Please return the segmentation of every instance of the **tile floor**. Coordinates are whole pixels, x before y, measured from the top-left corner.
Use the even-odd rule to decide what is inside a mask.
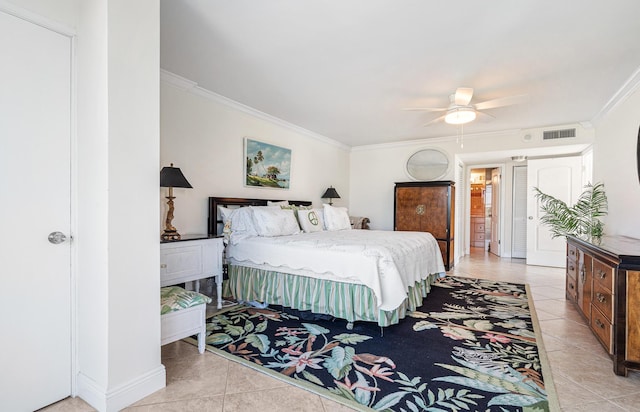
[[[470,255],[466,257],[448,273],[453,275],[475,277],[529,284],[543,335],[543,339],[562,411],[603,412],[628,411],[640,411],[640,372],[631,372],[627,378],[614,375],[611,361],[573,306],[565,301],[564,269],[525,265],[523,260],[498,258],[475,248]],[[208,411],[225,412],[248,411],[347,411],[351,409],[257,372],[208,352],[202,355],[198,354],[196,347],[183,342],[176,342],[162,348],[162,361],[167,371],[167,387],[130,406],[126,411]],[[44,409],[44,411],[86,412],[95,410],[78,398],[69,398]]]

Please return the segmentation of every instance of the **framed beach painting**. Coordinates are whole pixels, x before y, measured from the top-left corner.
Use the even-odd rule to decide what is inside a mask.
[[[292,153],[290,149],[259,141],[249,138],[244,138],[245,167],[245,172],[244,174],[245,186],[285,189],[289,189],[290,185],[291,155]]]

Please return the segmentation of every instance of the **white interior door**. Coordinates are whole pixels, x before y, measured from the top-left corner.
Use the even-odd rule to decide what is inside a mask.
[[[490,252],[498,256],[501,256],[500,227],[500,220],[501,214],[500,203],[501,179],[500,168],[494,168],[492,171],[492,189],[491,193],[492,197],[491,202],[491,231]]]
[[[570,205],[575,204],[582,190],[581,179],[582,162],[579,156],[558,158],[529,160],[527,167],[527,179],[528,183],[527,200],[527,248],[526,263],[532,265],[562,267],[566,266],[566,240],[562,238],[552,239],[551,234],[547,226],[540,224],[541,213],[538,200],[534,196],[533,188],[538,187],[542,192],[560,199]]]
[[[527,248],[527,192],[528,188],[527,183],[527,166],[517,166],[513,168],[513,193],[512,234],[512,258],[526,258]]]
[[[49,233],[58,231],[69,237],[70,231],[71,50],[70,38],[4,12],[0,10],[0,123],[0,172],[3,196],[0,203],[3,231],[0,241],[3,259],[0,293],[3,313],[0,317],[0,328],[3,337],[0,353],[0,411],[32,411],[71,395],[71,318],[70,241],[52,245],[48,239]]]

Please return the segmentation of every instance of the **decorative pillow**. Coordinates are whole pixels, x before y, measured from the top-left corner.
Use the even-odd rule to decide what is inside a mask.
[[[210,303],[212,299],[205,295],[193,291],[189,291],[177,286],[171,286],[167,287],[160,288],[161,298],[161,315],[202,304]]]
[[[322,231],[324,230],[322,216],[322,209],[308,209],[306,210],[299,210],[297,216],[300,226],[305,233],[308,233]]]
[[[333,231],[340,230],[351,229],[351,226],[347,208],[343,207],[334,207],[325,203],[323,206],[324,212],[325,226],[328,231]]]
[[[269,237],[289,235],[300,233],[300,229],[293,210],[289,209],[282,209],[278,207],[251,207],[253,214],[254,224],[256,231],[259,236]]]
[[[294,214],[299,224],[298,214],[300,210],[308,210],[312,209],[312,206],[300,206],[291,204],[289,205],[285,205],[279,206],[283,209],[290,209],[294,211]],[[302,229],[301,225],[299,229]]]
[[[252,211],[250,207],[244,207],[232,209],[223,207],[218,207],[221,213],[224,226],[223,232],[226,236],[234,232],[244,232],[251,235],[257,235],[256,229],[255,229],[252,215]]]
[[[289,204],[288,200],[280,201],[269,201],[268,199],[267,204],[267,206],[288,206]]]

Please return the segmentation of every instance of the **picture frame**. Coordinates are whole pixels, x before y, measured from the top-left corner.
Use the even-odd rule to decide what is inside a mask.
[[[289,189],[291,178],[291,163],[292,153],[291,149],[260,141],[249,137],[244,137],[244,185],[248,187],[257,187],[281,189]]]

